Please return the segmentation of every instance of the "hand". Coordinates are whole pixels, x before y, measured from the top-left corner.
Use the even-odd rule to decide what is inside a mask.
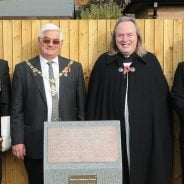
[[[21,160],[24,160],[24,156],[26,155],[25,145],[23,144],[19,144],[12,146],[12,152],[14,156]]]
[[[11,137],[2,137],[2,152],[4,152],[10,149],[11,145]]]

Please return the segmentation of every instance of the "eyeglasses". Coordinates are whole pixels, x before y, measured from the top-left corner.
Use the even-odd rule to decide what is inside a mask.
[[[60,44],[60,40],[56,39],[52,39],[54,40],[46,38],[41,38],[41,40],[42,40],[44,44],[50,44],[51,41],[54,45],[56,45]]]

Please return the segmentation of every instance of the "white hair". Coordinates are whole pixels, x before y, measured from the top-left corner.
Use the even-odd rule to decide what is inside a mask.
[[[40,30],[39,34],[39,38],[43,38],[44,36],[44,32],[49,31],[58,31],[60,34],[60,40],[63,40],[63,35],[59,28],[59,27],[54,24],[48,23],[49,24],[45,24]]]

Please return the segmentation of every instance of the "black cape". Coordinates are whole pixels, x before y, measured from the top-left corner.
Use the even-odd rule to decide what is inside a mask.
[[[180,119],[180,140],[182,145],[184,145],[184,62],[179,62],[174,77],[173,85],[171,91],[171,95],[173,107],[176,112],[178,115]]]
[[[136,70],[133,72],[129,72],[128,97],[129,118],[130,132],[130,177],[127,164],[124,115],[124,108],[127,78],[120,69],[123,65],[124,57],[119,53],[115,55],[111,56],[104,52],[98,59],[91,74],[89,83],[86,110],[86,116],[88,120],[120,120],[121,124],[123,171],[123,184],[172,184],[172,139],[171,116],[169,97],[169,88],[157,58],[153,54],[148,53],[142,57],[135,54],[132,57],[132,66]]]

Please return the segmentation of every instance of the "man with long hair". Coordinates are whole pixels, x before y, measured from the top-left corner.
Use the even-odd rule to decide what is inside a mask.
[[[134,18],[126,17],[121,17],[117,22],[115,26],[109,51],[107,53],[103,53],[97,60],[91,74],[90,78],[87,98],[86,115],[88,120],[120,120],[121,130],[123,170],[123,184],[172,184],[172,139],[171,118],[171,114],[169,102],[169,88],[159,63],[156,57],[145,49],[138,26]]]

